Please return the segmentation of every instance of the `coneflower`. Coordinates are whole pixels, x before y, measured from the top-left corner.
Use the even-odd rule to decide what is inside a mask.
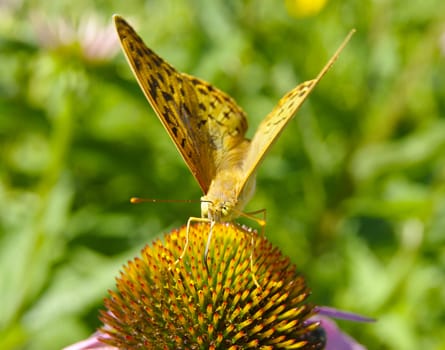
[[[127,263],[117,280],[117,291],[110,291],[100,318],[104,325],[94,336],[66,349],[252,349],[324,349],[328,335],[313,316],[319,311],[306,301],[310,292],[302,275],[297,272],[296,266],[264,237],[232,223],[219,223],[215,225],[207,263],[210,269],[206,271],[203,255],[209,230],[208,223],[191,225],[189,232],[189,246],[182,259],[178,261],[185,243],[186,227],[173,231],[166,236],[164,242],[158,240],[143,249],[140,256]]]

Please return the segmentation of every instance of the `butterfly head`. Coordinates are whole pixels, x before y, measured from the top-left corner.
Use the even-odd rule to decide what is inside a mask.
[[[201,216],[204,218],[208,218],[209,220],[218,222],[225,221],[230,221],[240,215],[236,215],[236,211],[233,210],[235,206],[234,203],[227,201],[211,201],[202,196],[201,201]]]

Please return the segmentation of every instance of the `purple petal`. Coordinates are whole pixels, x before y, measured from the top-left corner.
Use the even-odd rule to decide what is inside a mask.
[[[327,318],[321,317],[316,317],[314,318],[320,322],[322,327],[326,333],[326,345],[324,350],[367,350],[364,346],[360,344],[348,335],[342,332],[337,326],[335,322]]]
[[[323,306],[316,306],[315,309],[318,315],[326,316],[332,318],[340,319],[358,322],[373,322],[377,321],[375,319],[363,316],[353,313],[339,310],[334,308]]]
[[[63,350],[86,350],[90,349],[103,350],[119,350],[118,348],[105,344],[99,341],[99,338],[106,338],[109,336],[101,332],[96,332],[88,338],[82,341],[76,343],[64,348]]]

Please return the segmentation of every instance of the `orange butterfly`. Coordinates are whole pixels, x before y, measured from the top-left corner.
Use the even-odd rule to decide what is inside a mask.
[[[229,221],[241,215],[244,207],[253,195],[255,187],[255,172],[269,149],[315,86],[332,65],[355,31],[351,31],[337,51],[315,79],[304,82],[286,94],[272,111],[261,123],[251,141],[245,138],[247,122],[245,113],[230,96],[202,80],[178,71],[147,47],[139,36],[123,18],[115,15],[114,20],[124,53],[141,88],[204,193],[201,199],[201,218],[190,218],[188,224],[192,221],[206,221],[211,223],[211,229],[214,222]],[[209,242],[206,248],[206,258]]]

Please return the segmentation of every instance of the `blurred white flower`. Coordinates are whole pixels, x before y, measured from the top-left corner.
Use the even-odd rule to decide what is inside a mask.
[[[43,14],[35,12],[31,14],[31,22],[35,31],[36,36],[41,46],[51,50],[66,49],[79,49],[81,56],[86,60],[92,62],[105,61],[113,58],[119,49],[119,44],[112,23],[104,24],[95,16],[91,14],[83,16],[76,25],[64,18],[49,18]]]

